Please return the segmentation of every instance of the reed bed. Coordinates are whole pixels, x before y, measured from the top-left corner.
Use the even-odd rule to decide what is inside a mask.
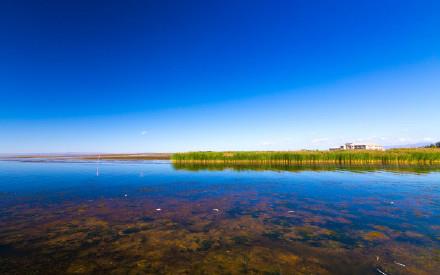
[[[280,164],[287,165],[310,164],[331,164],[360,165],[371,164],[388,165],[392,164],[397,165],[419,164],[428,165],[440,164],[440,149],[436,148],[418,148],[416,149],[392,149],[384,151],[357,150],[337,151],[241,151],[217,152],[212,151],[204,152],[195,152],[177,153],[173,154],[171,158],[173,162],[200,163],[214,163],[237,164]]]

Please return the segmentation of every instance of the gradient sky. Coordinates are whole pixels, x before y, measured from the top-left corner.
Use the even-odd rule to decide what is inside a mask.
[[[195,150],[267,150],[314,148],[323,149],[350,141],[372,142],[387,145],[440,141],[440,1],[313,1],[308,0],[286,1],[180,1],[2,0],[0,6],[0,153],[73,152],[165,152]]]

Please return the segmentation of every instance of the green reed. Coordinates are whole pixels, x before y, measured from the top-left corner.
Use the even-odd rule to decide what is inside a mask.
[[[342,164],[436,164],[440,164],[440,149],[430,148],[419,148],[415,149],[392,149],[384,151],[357,150],[337,151],[310,151],[306,150],[300,151],[240,151],[218,152],[209,151],[207,152],[195,152],[177,153],[173,154],[171,158],[173,162],[217,163],[249,163],[262,164],[266,163],[289,164],[331,163]]]

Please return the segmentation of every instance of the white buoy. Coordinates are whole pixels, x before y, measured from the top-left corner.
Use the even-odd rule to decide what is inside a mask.
[[[96,171],[96,176],[99,176],[99,170],[100,158],[100,154],[98,157]]]
[[[156,211],[161,211],[162,209],[161,208],[157,208]]]

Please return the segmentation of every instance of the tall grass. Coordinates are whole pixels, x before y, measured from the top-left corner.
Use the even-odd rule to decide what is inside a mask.
[[[379,164],[383,165],[392,164],[440,164],[440,149],[428,148],[416,149],[393,149],[385,151],[354,150],[340,151],[254,151],[206,152],[198,152],[176,153],[172,155],[172,162],[178,162],[211,163],[231,163],[264,164],[274,163],[275,164],[328,164]]]

